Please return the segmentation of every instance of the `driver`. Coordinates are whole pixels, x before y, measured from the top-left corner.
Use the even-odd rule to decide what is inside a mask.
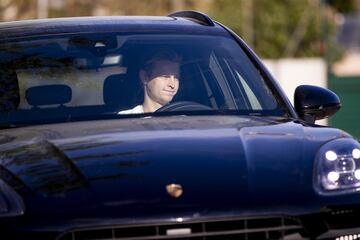
[[[119,114],[135,114],[153,112],[170,102],[177,93],[179,88],[180,62],[180,56],[173,51],[169,50],[161,50],[154,54],[144,62],[143,66],[139,72],[139,76],[144,90],[144,100],[142,104],[128,110],[120,111]]]

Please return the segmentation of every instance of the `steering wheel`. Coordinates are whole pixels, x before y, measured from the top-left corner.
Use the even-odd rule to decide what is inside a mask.
[[[211,110],[213,109],[207,106],[196,102],[186,101],[179,101],[177,102],[169,103],[156,110],[156,112],[175,111],[198,111]]]

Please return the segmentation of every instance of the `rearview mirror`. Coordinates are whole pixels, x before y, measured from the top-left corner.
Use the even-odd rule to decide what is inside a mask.
[[[340,109],[341,105],[339,97],[333,92],[327,89],[321,87],[308,85],[301,85],[296,88],[294,97],[294,101],[295,109],[301,119],[305,120],[306,122],[313,123],[317,120],[323,119],[333,115]]]

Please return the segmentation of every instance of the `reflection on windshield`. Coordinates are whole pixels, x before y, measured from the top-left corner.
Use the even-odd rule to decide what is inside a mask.
[[[67,192],[76,190],[80,188],[86,188],[90,186],[90,182],[94,182],[111,180],[136,179],[141,179],[143,175],[137,174],[131,174],[126,170],[136,167],[143,167],[151,164],[151,161],[143,160],[137,162],[133,156],[140,157],[147,152],[143,151],[118,151],[123,143],[119,141],[107,142],[102,144],[98,142],[73,142],[68,146],[65,144],[59,149],[49,141],[43,140],[35,140],[24,144],[20,146],[12,145],[12,149],[7,149],[6,153],[2,155],[2,164],[5,168],[0,167],[0,175],[12,182],[16,188],[26,188],[47,195],[63,195]],[[98,172],[99,167],[97,163],[100,158],[102,161],[102,168]],[[68,156],[76,155],[80,152],[84,154],[70,158]],[[9,168],[15,175],[7,173]],[[81,160],[86,160],[86,164],[82,165]],[[78,168],[82,166],[82,171]]]
[[[278,98],[240,48],[235,41],[229,38],[217,36],[196,36],[156,34],[150,35],[120,35],[106,33],[102,34],[80,34],[69,36],[28,39],[0,44],[0,81],[2,94],[0,98],[0,122],[2,126],[11,125],[69,121],[79,119],[92,119],[109,117],[134,117],[138,114],[150,114],[158,110],[172,114],[185,113],[189,115],[199,112],[214,112],[219,114],[234,111],[240,114],[250,114],[281,116],[286,116],[285,107],[279,102]]]

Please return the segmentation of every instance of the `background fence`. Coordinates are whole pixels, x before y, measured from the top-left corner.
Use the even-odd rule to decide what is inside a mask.
[[[329,125],[335,127],[342,129],[350,133],[359,139],[360,139],[360,83],[360,76],[348,77],[339,77],[329,73],[328,80],[328,87],[337,94],[340,98],[342,103],[342,107],[338,113],[334,117],[330,118]]]

